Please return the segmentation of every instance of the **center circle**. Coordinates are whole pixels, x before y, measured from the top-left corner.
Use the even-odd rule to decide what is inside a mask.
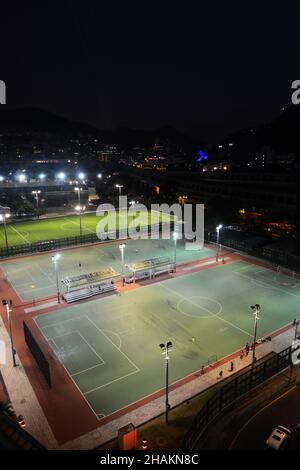
[[[177,309],[184,315],[194,318],[212,318],[218,316],[222,311],[222,305],[217,300],[202,296],[191,296],[190,299],[184,299],[180,300],[177,304]]]

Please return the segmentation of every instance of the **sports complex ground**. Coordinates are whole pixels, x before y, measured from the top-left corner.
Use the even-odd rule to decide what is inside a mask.
[[[186,252],[183,242],[177,242],[177,272],[133,285],[118,285],[118,292],[70,306],[64,303],[55,305],[55,282],[50,253],[3,261],[0,265],[3,275],[1,283],[16,303],[14,323],[21,359],[54,432],[62,442],[80,435],[115,417],[164,393],[164,359],[158,344],[168,341],[173,343],[170,360],[170,384],[174,387],[194,378],[201,367],[239,350],[252,341],[254,321],[250,305],[258,303],[262,306],[258,326],[258,337],[262,338],[292,322],[297,317],[300,294],[300,282],[295,278],[279,273],[260,262],[246,258],[237,253],[223,252],[224,263],[216,262],[215,249],[209,246]],[[63,251],[60,263],[61,276],[101,270],[111,266],[120,272],[121,264],[118,242],[113,242]],[[127,240],[124,263],[164,255],[173,256],[173,242],[159,240]],[[25,319],[51,363],[52,388],[48,389],[24,342],[21,322]],[[68,422],[68,429],[63,430],[59,423]]]
[[[72,216],[63,216],[52,218],[47,218],[18,222],[7,223],[7,236],[9,246],[15,246],[37,242],[77,236],[80,234],[80,218],[77,214]],[[142,228],[154,223],[154,217],[157,223],[170,220],[170,215],[160,213],[141,212],[135,216],[121,211],[116,213],[116,229],[121,229],[136,221]],[[107,217],[105,215],[101,216],[94,213],[82,214],[82,234],[84,235],[96,233],[97,224],[105,217],[108,222],[112,221],[114,217],[113,213]],[[5,247],[5,234],[3,224],[0,227],[0,248]]]

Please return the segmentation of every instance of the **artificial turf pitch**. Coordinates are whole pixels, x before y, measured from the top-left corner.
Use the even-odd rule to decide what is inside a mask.
[[[73,216],[67,216],[35,220],[13,223],[7,223],[7,236],[9,246],[13,246],[63,238],[80,236],[80,219],[78,215]],[[142,228],[155,223],[172,220],[172,216],[165,214],[152,213],[152,219],[150,213],[140,211],[136,216],[128,215],[126,211],[116,212],[116,229],[125,228],[136,219]],[[104,216],[98,216],[94,212],[82,215],[82,235],[95,234],[97,225]],[[5,247],[5,238],[4,227],[0,225],[0,248]],[[112,221],[114,216],[112,215],[107,218],[108,223]]]

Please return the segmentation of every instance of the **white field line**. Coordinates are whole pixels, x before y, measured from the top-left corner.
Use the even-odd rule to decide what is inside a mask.
[[[254,278],[248,275],[243,274],[237,271],[231,271],[235,274],[239,276],[241,276],[245,278],[259,286],[259,285],[263,287],[279,291],[279,292],[283,292],[284,294],[292,296],[299,299],[300,297],[300,295],[297,295],[286,290],[270,284],[266,282],[254,279]]]
[[[209,313],[211,314],[211,312],[203,307],[200,306],[196,303],[191,300],[187,297],[162,284],[163,283],[159,283],[156,285],[158,285],[178,296],[182,297],[184,299],[188,302],[195,306],[196,308],[200,308],[205,310]],[[239,330],[246,335],[252,338],[252,335],[248,332],[247,331],[228,321],[218,315],[216,315],[212,317],[215,318],[217,318],[222,321],[226,323]]]
[[[101,362],[102,360],[102,364],[105,364],[105,361],[103,359],[98,353],[89,343],[81,333],[77,330],[76,329],[76,333],[80,334],[79,335],[85,342],[88,346],[100,360]]]
[[[82,230],[84,235],[84,231],[87,230],[92,233],[95,234],[96,234],[96,230],[94,231],[90,229],[84,225],[84,219],[82,222]],[[66,222],[73,223],[77,228],[78,226],[78,231],[80,227],[79,223],[79,221],[77,226],[77,223],[72,220],[69,220],[65,218],[63,219],[68,221]],[[66,230],[62,228],[63,223],[62,225],[61,223],[61,226],[62,230]]]
[[[9,225],[9,229],[10,228],[16,232],[20,237],[24,239],[26,243],[30,244],[30,240],[29,242],[28,239],[24,236],[16,229],[11,225]],[[26,233],[29,235],[29,234],[27,231]]]
[[[92,320],[86,315],[85,317],[89,320],[100,333],[116,348],[131,364],[136,370],[138,373],[140,370],[136,364],[119,348],[115,345],[111,339],[104,333],[102,329],[101,329],[95,324],[93,320]]]

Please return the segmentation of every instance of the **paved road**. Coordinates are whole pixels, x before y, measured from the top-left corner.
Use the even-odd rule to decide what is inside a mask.
[[[293,431],[300,420],[300,385],[295,385],[282,395],[268,405],[267,405],[250,418],[239,431],[231,445],[231,449],[265,449],[265,443],[272,430],[276,425],[280,424]],[[294,434],[286,449],[291,450],[300,450],[300,437],[294,436]]]

